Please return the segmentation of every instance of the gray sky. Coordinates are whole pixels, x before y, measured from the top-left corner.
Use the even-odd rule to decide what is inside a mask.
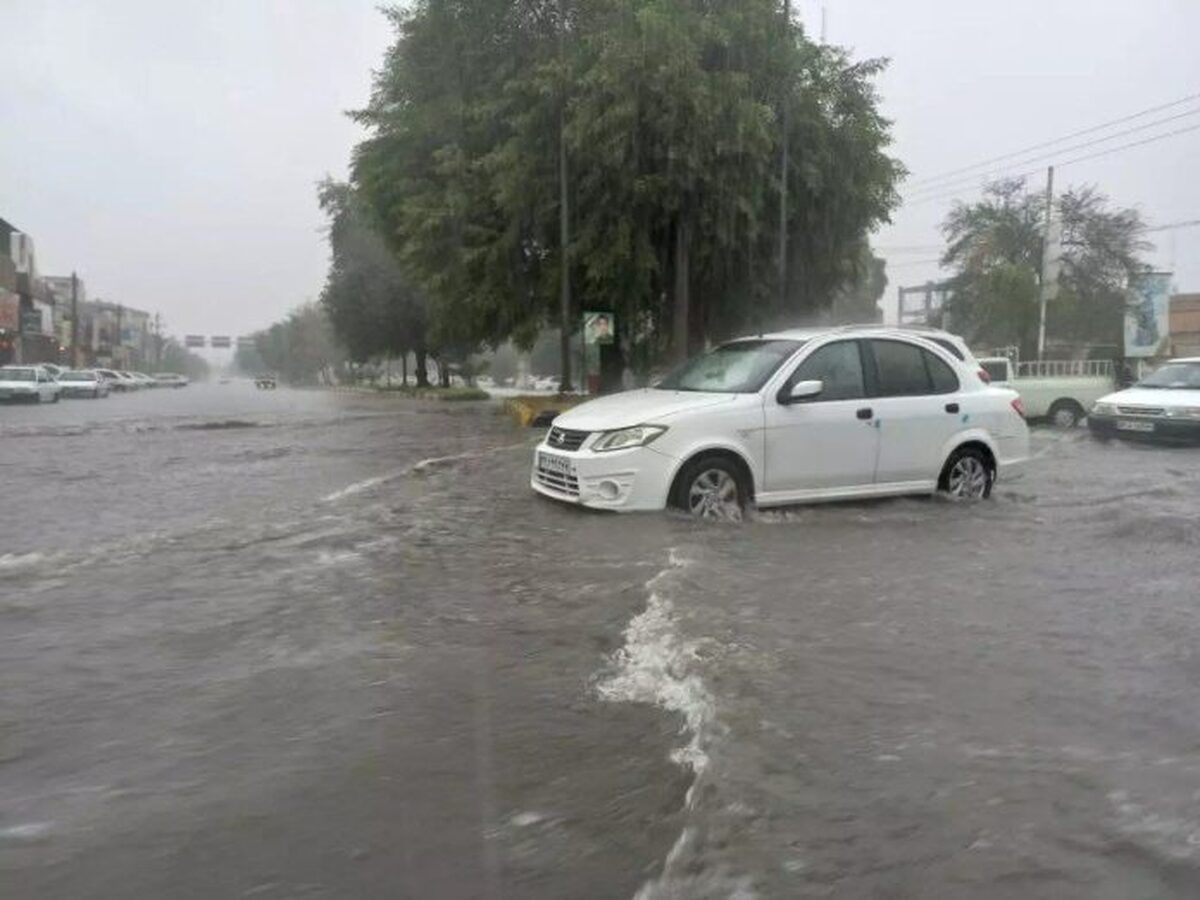
[[[341,113],[362,104],[390,34],[374,0],[216,0],[198,4],[155,0],[4,0],[4,28],[0,35],[0,107],[6,131],[0,145],[0,215],[33,235],[43,273],[81,272],[92,295],[163,313],[169,331],[239,334],[261,327],[320,290],[328,260],[313,185],[327,172],[341,177],[359,132]],[[896,152],[919,180],[1199,92],[1200,66],[1194,39],[1200,32],[1200,4],[1192,0],[1143,0],[1139,4],[1083,0],[797,0],[796,4],[814,36],[826,6],[829,41],[852,47],[858,56],[890,56],[894,62],[880,84],[887,113],[895,120]],[[1200,218],[1200,137],[1200,131],[1058,170],[1058,184],[1095,183],[1122,205],[1137,205],[1152,224]],[[898,283],[915,284],[937,276],[937,226],[952,200],[907,204],[875,239],[889,259],[889,299]],[[1176,270],[1179,289],[1200,291],[1200,227],[1157,234],[1156,264]],[[1096,150],[1200,122],[1196,116],[1090,149]]]

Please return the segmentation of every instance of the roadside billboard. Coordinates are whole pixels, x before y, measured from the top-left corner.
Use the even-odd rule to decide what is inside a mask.
[[[1152,272],[1142,274],[1131,279],[1126,311],[1124,341],[1126,358],[1147,358],[1166,354],[1169,342],[1169,316],[1172,273]]]
[[[613,313],[604,311],[584,311],[584,331],[585,343],[589,345],[609,345],[613,343],[615,331],[615,317]]]

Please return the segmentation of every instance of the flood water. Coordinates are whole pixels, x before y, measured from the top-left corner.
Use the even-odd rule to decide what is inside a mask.
[[[526,483],[534,433],[516,430],[494,404],[444,404],[334,392],[262,391],[237,383],[0,410],[0,473],[6,513],[0,555],[0,894],[7,897],[753,898],[757,897],[1188,898],[1200,895],[1200,450],[1094,444],[1084,431],[1036,433],[1037,458],[981,505],[913,499],[767,511],[740,525],[701,525],[666,514],[619,516],[587,513],[533,496]]]

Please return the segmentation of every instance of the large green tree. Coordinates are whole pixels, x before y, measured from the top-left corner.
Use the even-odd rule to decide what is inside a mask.
[[[1007,179],[990,184],[978,202],[956,204],[942,225],[948,244],[942,263],[955,271],[946,308],[952,326],[973,341],[1018,346],[1023,356],[1033,357],[1037,349],[1046,206],[1044,193],[1029,189],[1023,179]],[[1047,342],[1100,346],[1111,352],[1120,347],[1129,279],[1147,268],[1140,255],[1150,246],[1141,238],[1144,226],[1136,209],[1112,207],[1108,199],[1091,186],[1069,188],[1055,200],[1054,213],[1061,223],[1061,247],[1057,297],[1047,305]]]
[[[418,386],[428,385],[426,363],[427,342],[426,311],[423,295],[404,274],[393,250],[385,243],[360,199],[349,185],[326,179],[319,187],[319,200],[330,221],[328,234],[331,251],[331,263],[321,300],[334,330],[353,361],[362,362],[377,356],[400,356],[407,367],[408,353],[415,353]]]
[[[463,346],[512,338],[526,348],[544,324],[563,324],[559,291],[564,271],[577,296],[571,319],[584,307],[618,312],[619,340],[646,360],[684,351],[744,327],[774,324],[829,305],[839,288],[854,277],[864,235],[888,217],[901,167],[887,155],[889,125],[879,114],[872,82],[882,62],[853,63],[843,51],[811,43],[774,0],[716,4],[701,0],[418,0],[407,9],[389,11],[397,35],[376,78],[372,101],[358,116],[370,135],[355,153],[353,177],[381,232],[430,300],[430,341]],[[787,284],[778,284],[780,162],[785,126],[789,143],[786,210]],[[565,201],[569,206],[569,228],[561,229]]]

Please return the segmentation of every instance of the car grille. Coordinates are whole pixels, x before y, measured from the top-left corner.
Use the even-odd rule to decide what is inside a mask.
[[[554,448],[569,451],[574,451],[579,449],[591,432],[565,429],[557,427],[552,427],[547,438],[548,445]]]
[[[579,497],[579,485],[577,476],[551,471],[538,467],[535,473],[537,480],[542,486],[562,494],[574,497]]]
[[[1162,416],[1165,408],[1159,407],[1131,406],[1118,406],[1118,410],[1122,415],[1139,416]]]

